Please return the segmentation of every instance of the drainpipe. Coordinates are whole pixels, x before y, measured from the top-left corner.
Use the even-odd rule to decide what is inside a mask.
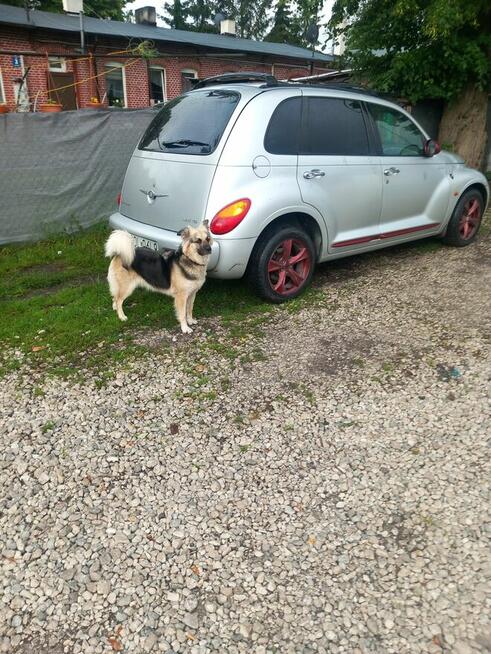
[[[152,98],[151,87],[150,68],[150,64],[148,59],[145,59],[146,63],[147,73],[148,96],[149,100],[149,106],[153,106],[151,104]]]
[[[82,10],[79,14],[80,24],[80,35],[81,51],[82,55],[85,54],[85,44],[84,23],[84,15]]]

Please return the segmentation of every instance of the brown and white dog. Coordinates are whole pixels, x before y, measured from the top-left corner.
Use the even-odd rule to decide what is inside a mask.
[[[208,227],[208,220],[204,222],[196,228],[186,227],[179,233],[182,238],[182,242],[178,250],[165,257],[146,247],[135,247],[133,237],[124,230],[114,230],[105,245],[105,256],[112,258],[107,275],[114,308],[120,320],[125,321],[127,317],[123,310],[123,302],[139,287],[174,297],[176,315],[183,333],[192,333],[191,325],[197,322],[193,317],[193,307],[196,294],[205,282],[207,265],[211,251],[212,240]]]

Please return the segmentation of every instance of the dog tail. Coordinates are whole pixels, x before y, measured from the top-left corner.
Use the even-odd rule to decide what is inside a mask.
[[[111,258],[119,256],[124,266],[129,267],[133,262],[135,254],[135,248],[132,236],[127,232],[123,230],[115,230],[110,235],[105,245],[105,256]]]

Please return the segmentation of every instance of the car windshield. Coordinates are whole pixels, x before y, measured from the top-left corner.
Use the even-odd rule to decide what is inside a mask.
[[[170,152],[182,154],[207,155],[215,150],[230,118],[240,99],[240,94],[234,91],[221,89],[196,92],[181,96],[165,104],[151,123],[144,135],[139,145],[139,149],[160,152]]]

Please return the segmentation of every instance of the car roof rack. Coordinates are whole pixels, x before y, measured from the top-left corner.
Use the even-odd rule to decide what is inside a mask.
[[[285,87],[310,88],[314,87],[337,90],[346,91],[378,97],[383,97],[383,95],[369,89],[354,85],[338,82],[316,81],[308,82],[310,81],[297,82],[293,80],[289,81],[281,81],[272,75],[267,73],[246,71],[240,72],[227,73],[199,80],[193,86],[193,90],[213,85],[241,83],[262,82],[262,88],[267,87],[272,88]]]
[[[347,84],[340,82],[324,82],[320,81],[312,83],[306,82],[302,82],[302,85],[312,86],[316,86],[321,88],[325,88],[344,91],[348,91],[353,93],[357,93],[379,97],[380,97],[380,93],[378,93],[370,89],[364,88],[359,86]]]
[[[227,73],[200,80],[193,86],[193,90],[217,84],[228,84],[250,82],[263,82],[267,86],[278,86],[279,82],[273,75],[259,72],[238,72],[234,73]]]

